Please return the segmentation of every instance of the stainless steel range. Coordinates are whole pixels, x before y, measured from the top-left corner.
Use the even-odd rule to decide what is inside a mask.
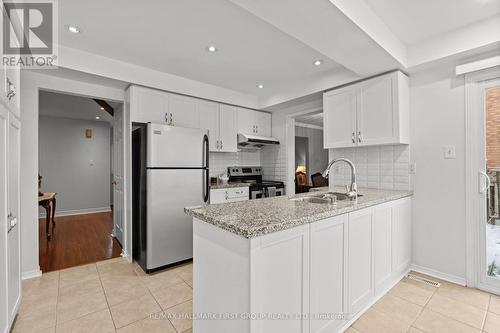
[[[236,166],[232,167],[228,167],[229,182],[239,182],[250,183],[249,190],[249,195],[250,199],[257,199],[267,197],[281,196],[285,195],[284,183],[279,181],[270,181],[262,179],[262,167],[247,167]]]

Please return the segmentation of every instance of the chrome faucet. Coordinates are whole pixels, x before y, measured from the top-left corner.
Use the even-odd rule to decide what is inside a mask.
[[[356,169],[353,163],[353,162],[348,159],[344,158],[338,158],[331,161],[326,169],[323,173],[323,177],[327,178],[330,173],[330,170],[333,165],[338,162],[344,162],[348,164],[350,166],[351,170],[351,184],[349,188],[349,190],[347,190],[347,185],[346,188],[346,194],[348,198],[353,199],[357,198],[357,192],[356,173]]]

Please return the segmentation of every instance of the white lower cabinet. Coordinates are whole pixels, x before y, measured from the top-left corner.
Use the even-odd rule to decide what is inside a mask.
[[[194,284],[198,286],[198,292],[194,294],[193,306],[195,313],[233,314],[236,319],[194,320],[194,331],[208,333],[230,332],[251,333],[285,332],[289,333],[334,333],[340,331],[400,279],[409,268],[411,255],[411,198],[404,198],[293,228],[250,239],[235,235],[194,218]]]
[[[373,266],[372,255],[372,231],[373,209],[369,208],[353,212],[349,214],[348,229],[348,240],[347,277],[348,285],[347,292],[349,313],[352,314],[356,313],[363,309],[373,297],[373,281],[372,270]]]
[[[249,200],[249,187],[238,187],[236,188],[218,189],[214,189],[210,190],[210,203],[213,204],[233,202],[244,201]]]
[[[344,281],[345,272],[344,265],[346,253],[344,247],[346,236],[347,215],[343,215],[328,219],[311,224],[310,230],[310,318],[309,331],[317,333],[322,332],[333,332],[340,327],[345,324],[345,320],[339,316],[347,312],[346,305],[344,298]]]

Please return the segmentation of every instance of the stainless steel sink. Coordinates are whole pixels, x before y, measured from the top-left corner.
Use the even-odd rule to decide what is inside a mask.
[[[350,200],[350,199],[347,194],[339,192],[327,192],[329,193],[324,193],[313,195],[295,198],[289,200],[298,201],[311,203],[324,204],[333,204],[337,201],[339,201]],[[360,197],[363,195],[359,194],[356,196]]]

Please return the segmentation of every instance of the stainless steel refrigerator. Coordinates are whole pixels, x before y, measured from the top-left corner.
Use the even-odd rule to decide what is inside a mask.
[[[192,233],[192,219],[184,213],[184,207],[200,205],[209,202],[209,149],[208,134],[206,130],[177,127],[149,123],[145,125],[136,125],[132,137],[132,151],[133,226],[133,257],[147,273],[192,259],[193,248]]]

